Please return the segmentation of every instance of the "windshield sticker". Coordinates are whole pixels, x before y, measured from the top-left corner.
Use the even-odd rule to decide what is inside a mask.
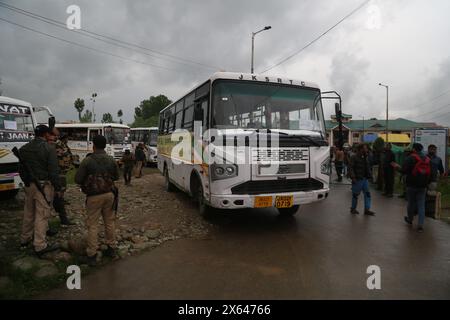
[[[15,121],[8,120],[4,120],[4,129],[7,130],[17,130],[17,122]]]

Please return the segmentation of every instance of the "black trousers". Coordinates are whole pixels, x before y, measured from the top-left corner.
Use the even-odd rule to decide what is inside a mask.
[[[384,178],[385,190],[384,190],[386,194],[391,195],[393,194],[394,188],[395,176],[395,172],[394,170],[389,168],[385,168],[384,171]]]
[[[55,194],[53,201],[53,206],[55,210],[58,214],[61,220],[67,219],[67,217],[65,209],[64,197],[59,197]]]
[[[131,179],[133,167],[127,168],[126,166],[124,169],[124,179],[126,184],[129,184],[131,181]]]
[[[344,166],[344,162],[342,161],[335,161],[335,166],[337,175],[339,179],[342,177],[343,170]]]

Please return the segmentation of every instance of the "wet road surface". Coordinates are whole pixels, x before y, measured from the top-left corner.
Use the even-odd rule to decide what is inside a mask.
[[[39,298],[64,299],[304,299],[450,299],[450,224],[426,218],[424,233],[420,233],[403,222],[406,203],[399,198],[387,199],[373,191],[373,210],[378,214],[374,217],[361,215],[354,216],[349,213],[351,194],[347,185],[334,185],[329,198],[322,202],[303,206],[294,218],[279,218],[275,209],[241,211],[232,214],[220,213],[210,221],[217,227],[209,240],[182,239],[167,243],[151,251],[110,264],[82,278],[82,289],[70,291],[64,288],[54,290]],[[381,290],[368,290],[366,286],[367,276],[366,271],[369,264],[381,267]],[[359,204],[362,213],[362,197]]]

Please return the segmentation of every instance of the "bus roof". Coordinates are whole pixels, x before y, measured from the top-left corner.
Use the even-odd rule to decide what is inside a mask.
[[[136,127],[134,128],[130,128],[131,131],[140,130],[159,130],[159,128],[157,127]]]
[[[215,80],[224,79],[245,81],[264,82],[280,84],[299,86],[317,89],[319,90],[319,86],[315,83],[311,82],[306,82],[301,80],[284,77],[275,76],[271,75],[262,75],[247,73],[225,72],[216,72],[207,80],[194,88],[166,107],[161,110],[160,114],[171,107],[175,104],[181,99],[194,91],[203,85],[208,81],[214,82]]]
[[[100,128],[109,127],[124,128],[128,128],[129,130],[129,126],[121,124],[115,123],[78,123],[72,124],[74,123],[68,124],[63,124],[57,123],[55,126],[58,128]]]
[[[0,103],[7,104],[24,106],[32,108],[30,107],[32,107],[30,103],[25,101],[8,97],[4,96],[0,96]]]

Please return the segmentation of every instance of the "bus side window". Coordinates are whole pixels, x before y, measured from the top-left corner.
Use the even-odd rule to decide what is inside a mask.
[[[194,107],[195,106],[191,105],[184,110],[184,115],[183,128],[188,129],[192,129],[193,118],[194,114],[193,115]]]

